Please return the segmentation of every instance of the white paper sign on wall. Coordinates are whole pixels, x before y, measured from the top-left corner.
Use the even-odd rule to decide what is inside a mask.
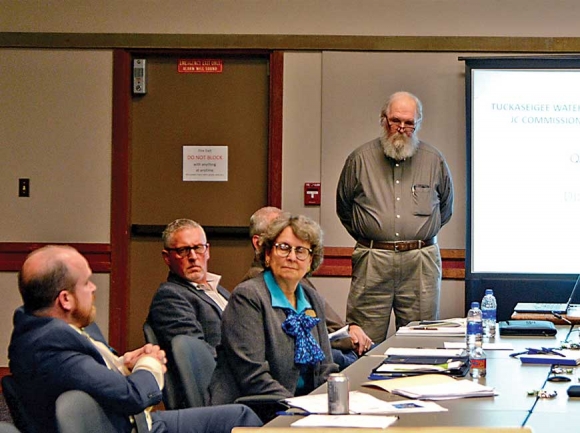
[[[183,181],[228,181],[228,146],[183,146]]]

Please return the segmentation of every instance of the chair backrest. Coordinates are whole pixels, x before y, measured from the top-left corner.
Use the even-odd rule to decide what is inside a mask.
[[[7,422],[0,422],[0,433],[20,433],[20,429],[19,431],[14,425]]]
[[[37,430],[31,417],[27,414],[25,406],[21,400],[14,377],[10,375],[2,377],[1,381],[2,385],[2,391],[11,416],[15,426],[21,431],[27,433],[36,433]]]
[[[107,433],[116,432],[115,428],[100,405],[88,394],[82,391],[76,390],[72,390],[63,393],[56,399],[56,418],[59,433]]]
[[[178,378],[177,378],[175,373],[169,369],[165,375],[164,374],[165,384],[163,391],[163,402],[166,409],[172,410],[181,408],[183,399],[177,383]],[[158,345],[158,339],[149,323],[145,322],[143,326],[144,337],[147,343]]]
[[[158,340],[151,326],[148,322],[145,322],[143,326],[143,330],[145,339],[147,343],[155,344],[157,345],[158,344]]]
[[[187,407],[199,407],[208,405],[208,388],[216,363],[212,354],[207,346],[207,343],[197,338],[187,335],[180,335],[172,338],[172,351],[179,379],[180,379]]]

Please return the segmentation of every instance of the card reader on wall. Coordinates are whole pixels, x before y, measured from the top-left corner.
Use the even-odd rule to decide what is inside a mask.
[[[133,94],[146,94],[146,59],[133,59]]]

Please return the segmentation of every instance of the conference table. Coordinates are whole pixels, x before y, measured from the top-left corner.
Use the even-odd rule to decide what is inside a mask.
[[[393,426],[402,427],[450,426],[489,427],[531,427],[534,433],[552,433],[556,430],[568,428],[575,432],[580,424],[580,398],[569,398],[566,391],[570,385],[580,384],[580,368],[576,367],[572,368],[572,373],[564,374],[571,378],[570,382],[548,382],[552,365],[542,364],[522,364],[519,359],[510,357],[511,353],[522,351],[529,347],[557,347],[569,334],[569,326],[557,326],[558,332],[555,337],[510,337],[497,335],[491,342],[500,343],[510,343],[514,350],[487,350],[487,376],[477,380],[480,384],[493,387],[498,395],[490,397],[465,398],[435,402],[449,411],[445,412],[399,414],[399,418]],[[395,401],[404,399],[376,387],[361,386],[368,380],[372,369],[378,366],[384,358],[384,353],[388,347],[409,348],[442,348],[445,342],[462,342],[463,338],[451,337],[395,336],[389,338],[343,371],[349,378],[351,391],[361,391],[386,401]],[[287,427],[301,417],[284,415],[277,417],[268,423],[266,427]],[[539,390],[557,391],[556,398],[540,398],[527,392]],[[313,394],[327,393],[326,384],[313,391]],[[578,342],[578,333],[573,333],[568,342]],[[464,379],[472,380],[468,374]]]

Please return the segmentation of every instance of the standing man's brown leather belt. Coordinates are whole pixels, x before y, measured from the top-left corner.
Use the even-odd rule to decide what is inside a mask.
[[[358,243],[372,249],[372,248],[379,249],[389,250],[397,252],[401,252],[413,250],[418,249],[436,244],[437,240],[436,237],[425,240],[399,241],[375,241],[364,239],[359,239]]]

